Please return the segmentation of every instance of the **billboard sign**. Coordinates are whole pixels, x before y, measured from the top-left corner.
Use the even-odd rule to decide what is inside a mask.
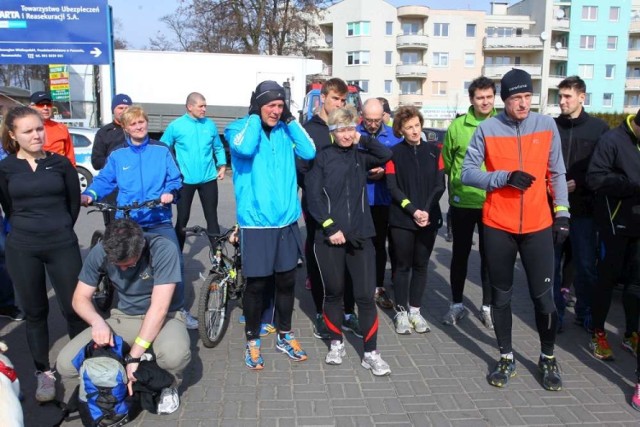
[[[109,64],[110,37],[107,0],[67,0],[63,3],[56,0],[1,0],[0,5],[0,64],[22,64],[26,65],[47,64]]]

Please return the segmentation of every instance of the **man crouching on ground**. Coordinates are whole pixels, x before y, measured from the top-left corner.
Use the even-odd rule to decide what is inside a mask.
[[[183,371],[191,359],[190,341],[177,297],[174,292],[176,285],[181,279],[179,252],[173,243],[162,236],[144,233],[138,224],[129,219],[120,219],[112,223],[105,232],[104,239],[91,250],[85,260],[73,298],[73,307],[77,314],[91,326],[71,340],[61,351],[57,360],[57,367],[65,391],[64,402],[68,400],[78,382],[78,373],[71,361],[92,338],[98,345],[114,345],[113,334],[121,336],[131,347],[130,353],[125,357],[127,375],[130,382],[135,382],[134,373],[139,366],[140,358],[152,344],[158,366],[173,375],[175,380],[173,386],[162,390],[158,406],[158,414],[171,414],[179,408],[177,388],[181,383]],[[105,270],[118,295],[118,308],[112,309],[110,318],[105,320],[97,311],[92,302],[92,296],[100,279],[100,268]]]

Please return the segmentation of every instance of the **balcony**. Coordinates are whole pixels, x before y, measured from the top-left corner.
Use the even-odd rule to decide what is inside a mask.
[[[640,32],[640,20],[632,20],[630,23],[629,29],[629,33],[634,34],[639,34]]]
[[[423,93],[418,93],[402,94],[402,92],[399,96],[399,102],[401,105],[405,105],[422,106],[424,98],[422,94]]]
[[[627,77],[625,83],[625,90],[630,91],[635,91],[640,90],[640,78],[636,77]]]
[[[564,18],[562,19],[554,19],[552,22],[552,30],[559,31],[569,31],[570,24],[570,20],[568,18]]]
[[[428,35],[418,34],[404,34],[399,36],[398,34],[396,44],[398,50],[403,49],[428,49],[429,39]]]
[[[396,78],[426,78],[428,71],[428,66],[424,64],[418,63],[416,64],[398,64],[396,67]]]
[[[632,48],[631,47],[628,51],[627,62],[630,63],[635,63],[640,62],[640,49],[636,47]]]
[[[485,65],[483,68],[483,75],[490,78],[497,79],[501,78],[502,76],[513,68],[521,69],[528,72],[534,78],[540,78],[542,74],[542,65],[538,64],[502,64],[498,65]]]
[[[542,114],[549,115],[555,117],[559,116],[561,113],[561,109],[559,104],[546,104],[543,108]]]
[[[548,82],[547,84],[550,89],[555,89],[561,81],[565,79],[568,76],[564,75],[549,75]]]
[[[624,113],[627,114],[636,114],[640,108],[640,105],[624,105],[623,110]]]
[[[550,52],[550,56],[551,60],[567,60],[568,58],[568,49],[567,47],[563,47],[557,48],[554,47]]]
[[[484,50],[543,50],[543,42],[539,36],[513,36],[511,37],[485,37],[483,41],[483,46]]]
[[[428,18],[430,9],[424,6],[402,6],[397,8],[397,15],[399,19],[406,18],[421,18],[425,19]]]

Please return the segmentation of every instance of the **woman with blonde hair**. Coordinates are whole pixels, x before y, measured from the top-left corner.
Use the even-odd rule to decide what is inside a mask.
[[[326,364],[340,365],[346,353],[341,328],[342,320],[344,316],[343,297],[347,273],[351,278],[363,333],[364,355],[361,365],[377,376],[390,374],[390,369],[377,350],[378,319],[374,296],[376,286],[372,238],[375,232],[367,198],[366,179],[370,169],[384,164],[391,157],[391,152],[375,139],[363,136],[356,131],[357,113],[351,106],[335,109],[328,117],[328,124],[333,143],[317,154],[312,168],[305,177],[306,189],[309,211],[321,228],[316,234],[313,250],[319,267],[325,292],[323,314],[331,339],[330,349],[325,359]]]

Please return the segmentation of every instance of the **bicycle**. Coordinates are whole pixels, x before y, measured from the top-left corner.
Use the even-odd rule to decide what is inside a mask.
[[[202,226],[194,226],[183,229],[187,235],[207,236],[210,248],[209,255],[211,266],[206,277],[200,274],[203,281],[198,304],[199,334],[204,346],[208,348],[213,348],[221,342],[228,327],[231,310],[230,301],[237,300],[241,303],[241,299],[246,283],[241,273],[241,262],[240,247],[238,243],[231,244],[234,253],[228,254],[228,247],[225,243],[236,228],[232,228],[220,235],[213,235],[209,233]]]
[[[117,206],[109,203],[101,202],[92,202],[90,206],[95,207],[86,213],[102,212],[105,228],[111,223],[112,214],[118,211],[123,212],[125,218],[129,218],[131,211],[143,208],[152,208],[162,206],[164,207],[169,205],[162,204],[158,198],[140,203],[136,202],[130,205]],[[114,292],[114,288],[106,272],[106,267],[103,265],[100,269],[100,275],[96,289],[93,295],[93,303],[100,311],[105,312],[111,308],[113,302]],[[103,239],[105,233],[101,230],[95,230],[91,238],[90,245],[91,249],[99,242]]]

